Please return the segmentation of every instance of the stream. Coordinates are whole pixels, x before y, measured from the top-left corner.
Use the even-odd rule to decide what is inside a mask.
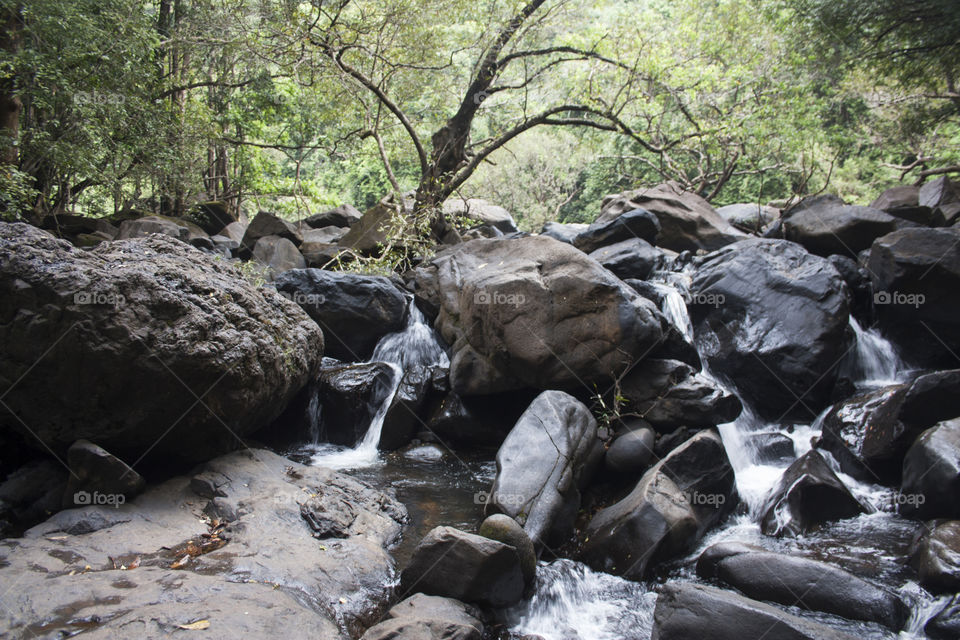
[[[896,635],[882,626],[789,607],[789,613],[815,620],[862,638],[925,638],[922,625],[948,601],[930,596],[913,580],[904,558],[919,525],[894,513],[894,494],[890,488],[862,483],[843,473],[826,454],[838,475],[859,498],[875,507],[877,512],[826,525],[813,533],[794,538],[776,538],[761,534],[759,521],[764,500],[792,461],[810,450],[826,411],[810,424],[764,422],[744,401],[743,411],[735,421],[718,427],[734,471],[742,505],[725,523],[708,533],[693,552],[667,566],[655,580],[636,582],[594,571],[578,561],[563,559],[540,562],[534,596],[500,614],[511,639],[531,635],[551,640],[649,639],[659,584],[667,580],[700,581],[693,569],[701,551],[718,542],[737,541],[758,545],[769,550],[833,563],[899,593],[913,611],[905,630]],[[298,461],[340,469],[381,489],[392,488],[409,510],[411,521],[399,546],[392,551],[402,569],[419,540],[436,525],[448,525],[475,532],[495,470],[495,451],[449,452],[431,444],[417,444],[400,452],[385,454],[376,451],[383,419],[405,369],[444,362],[447,357],[421,313],[411,303],[408,324],[403,331],[384,337],[371,359],[390,363],[395,373],[364,439],[353,449],[314,442],[303,445],[290,455]],[[862,390],[901,382],[908,376],[892,345],[876,331],[862,328],[851,315],[850,328],[857,341],[840,367],[842,374]],[[696,344],[685,301],[690,276],[682,272],[656,272],[651,279],[662,296],[662,312],[689,339]],[[765,459],[758,445],[763,434],[788,437],[793,443],[793,458]],[[704,362],[703,374],[732,393],[737,391],[728,381],[715,379]]]

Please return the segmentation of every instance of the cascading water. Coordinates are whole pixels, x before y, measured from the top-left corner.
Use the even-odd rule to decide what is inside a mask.
[[[390,366],[391,376],[381,397],[374,399],[377,409],[363,438],[354,448],[345,448],[327,444],[316,444],[317,451],[312,458],[312,464],[339,469],[354,469],[377,464],[380,459],[378,447],[385,418],[406,371],[437,366],[449,366],[448,358],[422,313],[411,299],[408,309],[406,326],[403,330],[384,336],[376,346],[369,362],[381,362]],[[315,438],[319,431],[320,413],[322,409],[314,397],[311,402],[311,435]]]
[[[559,560],[539,565],[537,590],[533,598],[512,611],[510,619],[514,635],[535,634],[549,640],[624,638],[650,638],[656,594],[649,585],[600,574],[572,560]],[[741,541],[796,552],[804,543],[780,541],[761,534],[758,523],[764,503],[791,461],[811,450],[813,440],[820,435],[827,408],[809,425],[769,423],[761,419],[747,402],[743,402],[743,411],[735,421],[718,427],[728,456],[736,474],[737,489],[748,513],[732,517],[723,527],[709,534],[678,571],[685,578],[693,578],[690,566],[702,550],[718,541]],[[904,368],[891,344],[874,330],[864,329],[851,316],[850,325],[857,342],[840,371],[859,388],[873,388],[896,383],[904,378]],[[836,536],[832,543],[857,562],[886,562],[888,566],[900,566],[899,556],[881,553],[862,542],[868,530],[871,539],[909,539],[909,526],[887,510],[839,524],[831,534]],[[685,301],[689,296],[690,275],[686,272],[656,272],[649,281],[662,298],[661,312],[692,343],[694,332]],[[901,637],[922,637],[922,624],[938,603],[916,595],[923,591],[909,581],[901,589],[901,594],[917,603],[915,612]],[[838,474],[857,496],[881,509],[881,501],[891,493],[881,487],[860,483],[844,474]],[[765,460],[760,442],[769,437],[790,439],[793,444],[793,459]],[[731,393],[737,393],[733,385],[712,373],[704,358],[702,375]],[[852,631],[864,637],[886,637],[881,633],[853,627]],[[815,536],[811,543],[818,552]]]

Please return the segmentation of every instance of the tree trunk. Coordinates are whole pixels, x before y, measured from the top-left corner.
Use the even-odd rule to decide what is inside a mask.
[[[11,77],[0,83],[0,134],[3,138],[0,149],[0,165],[18,166],[18,151],[19,121],[22,108],[22,102],[16,94],[15,78]],[[0,32],[0,48],[10,60],[19,52],[21,46],[22,12],[22,3],[17,3],[7,11],[3,18],[2,32]]]

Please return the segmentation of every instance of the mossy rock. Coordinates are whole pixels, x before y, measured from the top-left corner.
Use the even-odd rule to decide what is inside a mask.
[[[520,525],[512,518],[504,514],[495,514],[486,518],[482,523],[478,532],[480,536],[507,544],[515,548],[519,556],[526,589],[531,590],[535,582],[537,558],[533,543],[528,535]]]

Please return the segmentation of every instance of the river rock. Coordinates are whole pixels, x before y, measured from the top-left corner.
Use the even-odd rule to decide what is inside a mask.
[[[334,244],[347,233],[348,227],[326,226],[327,227],[305,229],[302,233],[303,237],[303,243],[301,246],[311,243],[316,244]]]
[[[573,244],[574,240],[590,226],[585,223],[560,223],[551,221],[544,224],[540,232],[540,235],[548,236],[568,244]]]
[[[945,175],[921,186],[918,193],[918,205],[933,208],[935,218],[941,220],[943,225],[953,225],[960,216],[960,187]]]
[[[478,535],[507,544],[515,548],[519,557],[525,584],[525,589],[529,592],[535,584],[537,560],[535,548],[532,541],[524,529],[512,518],[504,514],[493,514],[485,519],[481,524]]]
[[[792,463],[784,472],[777,486],[771,493],[763,509],[764,516],[761,522],[761,529],[765,534],[795,536],[806,532],[821,523],[853,517],[861,513],[870,513],[873,509],[859,501],[836,475],[817,450],[811,450]]]
[[[597,436],[596,421],[588,408],[575,398],[561,391],[546,391],[537,396],[512,429],[497,453],[497,473],[492,486],[488,509],[502,512],[517,520],[536,544],[559,545],[571,536],[581,497],[580,491],[590,479],[603,455],[603,443]]]
[[[604,459],[605,465],[610,471],[620,474],[640,474],[649,467],[654,455],[655,432],[650,427],[639,427],[641,428],[628,430],[616,436],[614,440],[606,452]]]
[[[126,499],[131,499],[141,492],[146,484],[143,477],[124,462],[97,445],[85,440],[78,440],[67,450],[67,460],[70,470],[67,486],[63,498],[64,508],[89,504],[97,504],[98,494],[115,501],[119,495]]]
[[[125,460],[135,462],[145,455],[199,461],[236,446],[239,439],[269,424],[315,373],[324,347],[321,329],[296,306],[270,290],[253,288],[232,266],[163,235],[108,243],[89,251],[79,250],[32,226],[0,223],[0,383],[7,392],[3,401],[13,412],[0,417],[5,427],[24,433],[32,445],[62,453],[78,439],[89,439]]]
[[[198,248],[212,249],[213,245],[207,233],[202,229],[193,223],[183,219],[163,216],[147,216],[139,219],[123,221],[115,238],[119,240],[145,237],[153,233],[157,233],[175,238]]]
[[[960,492],[960,418],[942,422],[922,433],[908,450],[903,464],[902,495],[918,497],[901,505],[901,514],[921,519],[940,518],[960,518],[960,503],[956,500]]]
[[[4,474],[5,478],[0,484],[0,538],[13,537],[17,536],[24,530],[34,525],[60,510],[69,472],[57,461],[49,459],[27,461],[9,475]]]
[[[787,613],[773,606],[743,597],[734,593],[705,585],[671,582],[664,587],[658,598],[654,613],[654,626],[651,640],[689,640],[693,638],[708,638],[712,640],[742,640],[748,638],[763,638],[767,640],[853,640],[853,636],[846,635],[823,625]]]
[[[780,217],[780,210],[774,207],[760,205],[753,203],[739,203],[721,207],[716,210],[717,214],[736,228],[742,232],[758,235],[764,231]]]
[[[281,274],[276,280],[275,285],[278,291],[300,305],[321,327],[327,340],[327,355],[345,361],[363,361],[370,357],[378,341],[384,336],[402,329],[407,315],[407,298],[387,277],[365,275],[316,269],[294,269]]]
[[[634,279],[645,280],[650,274],[664,260],[664,254],[645,240],[635,237],[606,246],[591,252],[590,256],[621,279]]]
[[[430,640],[434,639],[453,640],[481,640],[484,628],[480,618],[481,614],[476,608],[453,599],[417,593],[392,607],[387,615],[387,619],[366,631],[360,640]]]
[[[398,540],[406,513],[402,504],[360,482],[324,468],[303,466],[265,450],[248,450],[217,458],[197,470],[229,477],[229,483],[221,487],[225,496],[209,500],[193,494],[187,477],[178,477],[149,489],[134,500],[118,506],[91,506],[63,511],[23,536],[0,545],[0,581],[19,586],[5,595],[0,617],[0,635],[12,637],[69,635],[82,628],[90,637],[167,638],[183,626],[207,620],[211,637],[251,637],[328,638],[341,640],[354,637],[388,596],[395,569],[386,547]],[[330,508],[347,502],[357,515],[342,538],[316,539],[302,517],[299,505],[313,495]],[[235,522],[213,521],[206,515],[214,501],[236,514]]]
[[[598,570],[636,580],[642,579],[649,568],[689,551],[709,528],[721,521],[736,506],[737,496],[733,471],[719,436],[715,431],[709,430],[698,433],[646,472],[629,495],[620,501],[598,512],[589,523],[581,556],[586,563]]]
[[[879,623],[895,631],[900,631],[909,617],[910,609],[897,595],[830,564],[736,543],[720,543],[705,550],[698,561],[697,573],[703,577],[717,579],[737,589],[748,597],[837,615],[850,619]]]
[[[198,226],[206,233],[210,235],[217,234],[228,225],[237,222],[236,217],[223,202],[215,201],[197,203],[188,213],[187,217],[190,221]]]
[[[960,640],[960,596],[954,596],[948,604],[926,623],[924,630],[928,636],[937,640]]]
[[[443,203],[443,213],[449,217],[460,216],[484,225],[488,225],[504,234],[516,232],[518,229],[511,214],[504,208],[490,203],[484,200],[475,198],[464,199],[460,198],[450,198]]]
[[[578,389],[595,384],[609,385],[614,376],[663,341],[666,321],[653,305],[577,249],[546,236],[473,240],[446,250],[415,270],[416,294],[424,309],[436,314],[435,327],[451,349],[451,389],[462,395],[482,395],[518,389]]]
[[[252,252],[252,258],[266,267],[265,276],[267,280],[273,280],[280,274],[293,269],[306,269],[306,261],[293,242],[287,239],[277,236],[265,236],[257,240]]]
[[[640,239],[652,245],[656,241],[660,228],[660,224],[656,216],[647,210],[641,208],[637,208],[625,212],[609,220],[597,221],[592,224],[574,240],[573,245],[587,253],[592,253],[600,248],[631,239]]]
[[[656,187],[635,190],[607,196],[602,200],[601,213],[596,222],[609,222],[625,212],[638,208],[642,208],[654,214],[660,223],[661,230],[656,242],[657,246],[679,252],[703,249],[711,251],[746,237],[744,233],[735,228],[725,220],[700,196],[686,191],[676,182],[667,182]]]
[[[240,258],[248,259],[259,239],[269,236],[278,236],[286,239],[298,247],[304,241],[300,229],[300,225],[287,221],[272,213],[264,211],[260,211],[249,224],[241,241]]]
[[[351,225],[350,231],[339,240],[339,245],[362,255],[376,255],[388,241],[389,236],[393,231],[394,225],[394,218],[398,215],[395,208],[385,203],[379,203],[364,213],[359,221]]]
[[[898,345],[908,363],[924,367],[937,368],[956,367],[955,353],[960,352],[960,298],[954,294],[960,287],[960,228],[923,228],[919,227],[899,230],[877,239],[872,246],[868,264],[874,292],[874,306],[879,324],[885,335]]]
[[[341,364],[323,368],[317,377],[316,390],[319,412],[319,437],[321,441],[350,446],[354,446],[362,440],[381,405],[388,400],[388,395],[393,391],[395,371],[390,365],[380,362],[352,364]]]
[[[336,208],[310,216],[303,221],[309,228],[317,229],[328,227],[351,227],[359,222],[363,214],[353,206],[348,204],[344,204]]]
[[[699,261],[691,287],[693,301],[689,309],[702,352],[713,370],[733,381],[743,396],[767,419],[776,419],[791,415],[813,420],[831,396],[839,362],[849,348],[848,324],[849,312],[844,284],[836,270],[826,259],[809,254],[797,244],[785,241],[756,238],[742,241],[710,254]]]
[[[933,208],[919,204],[919,198],[920,188],[914,185],[903,185],[886,189],[869,207],[882,210],[893,216],[914,222],[926,226],[942,226],[946,223],[940,212],[935,212]]]
[[[620,383],[619,394],[628,401],[629,411],[638,413],[660,433],[667,433],[680,426],[709,427],[733,421],[741,413],[742,405],[738,398],[718,387],[704,376],[696,373],[692,367],[676,360],[665,360],[649,358],[635,366]]]
[[[524,579],[518,552],[513,546],[441,525],[430,531],[415,549],[408,565],[402,572],[400,586],[401,592],[421,591],[426,594],[447,597],[483,606],[498,608],[510,606],[521,600],[524,589]]]
[[[95,235],[106,240],[112,240],[116,238],[119,232],[118,228],[108,220],[104,218],[95,218],[82,215],[61,213],[44,216],[40,223],[40,227],[51,232],[58,237],[70,240],[76,245],[80,236],[87,235]]]
[[[783,218],[784,238],[799,243],[812,253],[826,257],[835,254],[846,255],[855,260],[859,252],[870,247],[874,240],[908,224],[903,220],[890,215],[878,209],[843,204],[835,201],[813,203],[808,206],[796,207],[788,211]]]
[[[910,550],[910,564],[917,572],[921,585],[928,590],[935,593],[955,593],[960,591],[960,520],[936,520],[925,524],[924,528],[914,541]]]

